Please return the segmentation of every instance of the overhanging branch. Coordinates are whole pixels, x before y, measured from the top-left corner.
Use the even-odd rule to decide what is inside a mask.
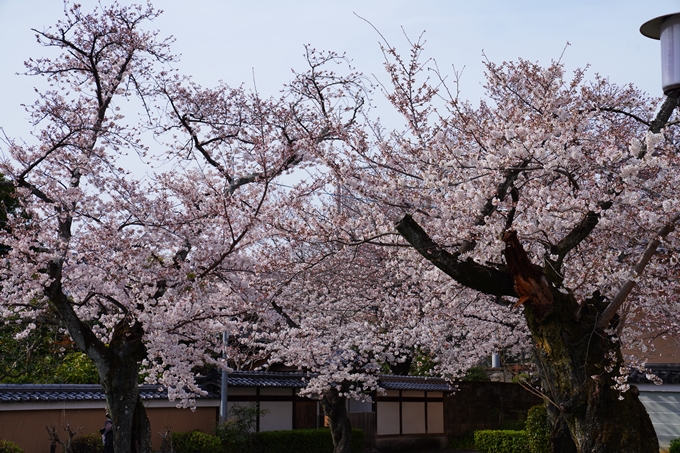
[[[396,221],[396,229],[419,253],[433,264],[463,286],[474,289],[486,294],[498,296],[508,296],[517,297],[512,276],[508,273],[492,267],[480,264],[469,258],[463,261],[459,259],[459,254],[452,254],[442,248],[432,240],[422,228],[410,215],[406,214]]]

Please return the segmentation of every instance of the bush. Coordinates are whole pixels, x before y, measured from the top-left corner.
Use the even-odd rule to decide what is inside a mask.
[[[253,439],[257,418],[267,413],[267,410],[259,410],[254,406],[246,406],[234,405],[229,411],[231,416],[226,422],[219,424],[216,429],[216,435],[220,440],[224,448],[227,453],[233,453],[248,452],[252,450]]]
[[[550,439],[551,427],[548,420],[547,411],[545,405],[537,405],[529,409],[525,427],[529,445],[529,451],[532,453],[550,453]]]
[[[0,438],[0,453],[24,453],[24,450],[18,446],[18,445],[13,442],[6,440],[1,440]]]
[[[680,453],[680,438],[676,438],[676,439],[671,440],[670,444],[669,453]]]
[[[320,428],[318,429],[304,429],[281,431],[269,431],[256,433],[254,437],[254,451],[258,453],[333,453],[333,445],[330,430],[326,428]],[[357,429],[352,429],[350,447],[351,453],[361,453],[364,448],[364,431]]]
[[[101,434],[96,432],[90,434],[74,438],[71,443],[71,453],[103,453],[103,447],[104,447]]]
[[[474,433],[476,449],[481,453],[526,453],[529,449],[527,435],[525,431],[495,430],[481,430]]]
[[[172,433],[172,443],[175,453],[223,453],[222,443],[218,437],[198,431],[192,431],[190,432],[176,432]]]

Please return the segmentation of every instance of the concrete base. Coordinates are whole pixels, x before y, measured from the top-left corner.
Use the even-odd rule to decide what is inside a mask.
[[[380,452],[397,452],[419,450],[425,450],[444,449],[448,444],[448,438],[443,435],[414,435],[412,436],[405,435],[401,436],[382,436],[376,437],[376,449]]]

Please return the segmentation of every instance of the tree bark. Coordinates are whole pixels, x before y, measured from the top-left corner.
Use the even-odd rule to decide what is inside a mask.
[[[143,331],[142,325],[137,321],[131,323],[126,317],[115,326],[109,344],[105,344],[95,336],[90,327],[79,319],[69,300],[62,291],[60,281],[61,271],[59,262],[52,262],[49,268],[50,274],[55,277],[51,285],[47,288],[46,293],[57,310],[75,343],[94,363],[98,371],[100,383],[104,391],[107,404],[107,409],[113,423],[114,453],[151,453],[151,431],[147,415],[140,398],[138,389],[139,367],[147,352],[142,341]]]
[[[410,216],[405,216],[397,222],[397,230],[418,252],[461,284],[487,294],[517,297],[524,308],[524,313],[531,335],[546,401],[553,426],[551,439],[553,453],[659,453],[658,440],[649,416],[638,397],[639,392],[634,385],[624,393],[613,388],[624,364],[620,344],[607,333],[607,327],[616,327],[619,318],[614,317],[608,326],[599,327],[598,323],[608,303],[597,292],[579,304],[572,295],[559,292],[560,283],[554,275],[531,263],[513,231],[505,235],[507,268],[498,267],[487,273],[477,271],[485,266],[457,260],[457,256],[442,250]],[[514,282],[514,289],[507,284],[507,278]],[[503,278],[492,277],[503,273]]]
[[[614,378],[619,375],[619,369],[623,364],[620,344],[604,332],[595,329],[602,301],[595,299],[585,301],[586,306],[580,311],[580,319],[575,315],[580,309],[572,297],[553,290],[554,312],[539,322],[535,308],[529,305],[525,309],[525,314],[531,333],[544,390],[553,415],[553,452],[565,453],[576,451],[580,453],[655,453],[659,451],[658,440],[649,416],[638,397],[639,391],[633,386],[626,392],[622,393],[612,388],[615,384]],[[575,448],[565,442],[564,423],[567,427]]]
[[[346,404],[346,398],[339,395],[338,389],[331,389],[324,392],[321,402],[325,414],[329,419],[330,429],[334,447],[334,453],[350,453],[351,433],[351,426],[350,421],[347,415]]]

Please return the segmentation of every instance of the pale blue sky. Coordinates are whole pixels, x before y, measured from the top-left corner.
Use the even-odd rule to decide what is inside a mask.
[[[231,85],[251,85],[254,71],[259,92],[273,95],[290,77],[290,68],[304,68],[303,45],[308,43],[317,48],[346,52],[360,71],[380,76],[382,58],[378,43],[380,38],[370,26],[355,16],[354,12],[371,21],[394,46],[408,51],[401,27],[414,39],[425,29],[427,44],[427,55],[436,58],[441,68],[465,68],[462,81],[462,97],[477,101],[482,94],[482,50],[492,62],[521,58],[546,63],[559,57],[567,42],[571,43],[563,59],[568,69],[591,64],[590,74],[597,72],[620,84],[631,83],[654,95],[660,95],[659,43],[639,35],[639,25],[652,17],[680,10],[680,0],[657,0],[650,2],[635,0],[598,1],[506,0],[354,0],[334,1],[312,0],[223,1],[211,0],[156,0],[155,5],[166,12],[155,22],[162,35],[175,35],[175,51],[182,54],[181,71],[194,76],[200,84],[210,85],[221,79]],[[62,0],[0,0],[0,35],[2,63],[0,67],[0,124],[10,136],[23,135],[26,125],[21,121],[25,116],[18,104],[33,102],[32,79],[14,74],[23,70],[22,61],[44,51],[36,43],[30,28],[43,28],[56,22],[63,13]],[[80,0],[86,10],[97,3],[93,0]]]

